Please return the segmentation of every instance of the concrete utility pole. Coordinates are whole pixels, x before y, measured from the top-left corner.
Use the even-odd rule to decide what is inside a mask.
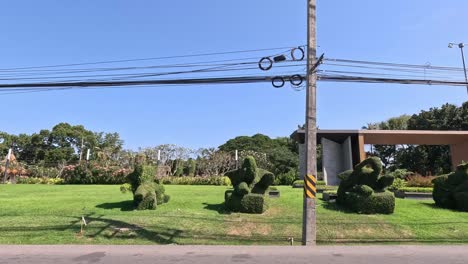
[[[306,156],[306,175],[304,175],[304,192],[303,215],[303,221],[302,244],[308,246],[314,246],[316,243],[316,203],[315,199],[316,191],[316,177],[317,173],[316,154],[316,86],[317,76],[315,70],[317,61],[316,56],[316,0],[307,0],[308,23],[307,70],[306,106],[306,121],[305,134]]]

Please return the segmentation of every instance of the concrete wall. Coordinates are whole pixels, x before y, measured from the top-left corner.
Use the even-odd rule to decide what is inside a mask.
[[[324,179],[327,185],[339,185],[338,174],[346,170],[352,169],[353,167],[351,138],[349,136],[342,144],[329,140],[325,138],[322,138],[322,162],[324,177]]]
[[[343,156],[343,168],[345,168],[344,170],[352,169],[354,167],[353,164],[353,160],[352,155],[353,157],[352,148],[352,144],[351,137],[349,137],[343,142],[342,146]]]
[[[464,142],[466,143],[461,143],[452,145],[450,146],[451,152],[451,157],[453,170],[455,170],[457,166],[463,162],[468,162],[468,142]]]

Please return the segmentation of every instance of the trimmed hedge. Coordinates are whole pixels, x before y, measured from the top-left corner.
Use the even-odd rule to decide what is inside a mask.
[[[245,159],[240,169],[228,172],[226,174],[230,179],[234,186],[234,190],[227,190],[225,193],[225,205],[230,211],[237,212],[259,214],[264,213],[268,206],[268,196],[265,194],[275,179],[272,173],[257,167],[254,157],[248,156]]]
[[[47,184],[51,185],[58,184],[63,184],[64,182],[65,181],[61,178],[58,178],[34,177],[20,176],[16,178],[16,183],[19,184]]]
[[[431,193],[433,192],[433,188],[427,187],[405,187],[398,189],[398,191],[407,192],[425,193]]]
[[[134,204],[137,210],[143,210],[148,209],[152,210],[156,209],[157,205],[169,202],[170,197],[165,194],[165,190],[164,186],[159,184],[154,181],[154,179],[156,172],[156,168],[152,166],[146,165],[142,165],[141,163],[136,165],[134,171],[128,175],[128,179],[130,183],[132,191],[134,195]],[[128,186],[121,186],[121,191],[128,188]]]
[[[362,195],[352,192],[348,193],[344,202],[346,206],[353,211],[364,214],[391,214],[394,212],[395,204],[395,198],[393,193],[388,191],[383,192],[379,192],[369,195]]]
[[[371,157],[358,164],[352,172],[348,171],[345,172],[338,189],[337,203],[348,208],[349,209],[358,213],[371,214],[390,214],[394,212],[395,204],[395,197],[393,193],[386,190],[392,184],[394,179],[391,175],[381,176],[382,168],[382,164],[379,158],[375,157]]]
[[[260,214],[264,213],[268,208],[268,198],[264,195],[251,193],[244,195],[241,199],[233,198],[233,190],[227,190],[225,193],[226,206],[233,212]]]
[[[434,185],[433,194],[433,198],[437,206],[444,208],[460,210],[461,211],[468,211],[468,163],[463,163],[458,166],[457,167],[456,171],[449,174],[440,176],[434,179],[432,182]]]
[[[217,176],[201,177],[195,176],[197,177],[191,177],[187,176],[181,177],[167,176],[169,177],[162,177],[156,180],[163,184],[170,185],[204,185],[227,186],[231,186],[231,182],[228,176]]]
[[[136,189],[134,196],[134,203],[138,211],[139,210],[144,210],[148,209],[152,210],[156,209],[157,204],[157,200],[155,191],[154,190],[154,186],[150,183],[146,183],[141,185]]]

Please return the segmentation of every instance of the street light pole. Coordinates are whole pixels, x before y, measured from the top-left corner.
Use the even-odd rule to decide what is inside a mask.
[[[454,43],[449,43],[449,48],[451,48],[455,45],[458,45],[459,49],[460,48],[462,60],[463,68],[464,69],[465,81],[467,88],[467,94],[468,92],[468,76],[466,66],[464,52],[464,48],[465,44],[463,43],[456,44]]]

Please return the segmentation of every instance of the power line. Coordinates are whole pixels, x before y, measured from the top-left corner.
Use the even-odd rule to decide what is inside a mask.
[[[139,61],[161,60],[181,58],[201,57],[206,56],[224,55],[231,54],[248,53],[266,51],[270,51],[288,49],[295,48],[293,47],[279,47],[275,48],[253,49],[247,50],[243,50],[220,52],[208,53],[194,54],[186,55],[164,56],[160,57],[140,58],[135,59],[113,60],[82,63],[59,64],[55,65],[36,66],[22,67],[10,68],[6,68],[0,69],[0,71],[20,70],[29,69],[39,69],[48,68],[65,67],[85,65],[109,64],[114,63],[132,62]]]

